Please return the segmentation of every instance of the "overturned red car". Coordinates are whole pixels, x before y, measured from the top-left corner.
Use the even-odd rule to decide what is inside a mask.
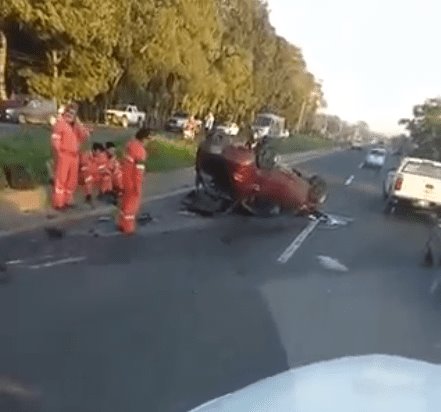
[[[325,202],[327,195],[326,183],[319,176],[306,177],[297,170],[281,165],[277,156],[266,139],[259,143],[255,149],[231,144],[230,139],[223,135],[214,135],[201,143],[198,149],[196,159],[196,190],[190,197],[196,205],[201,203],[214,205],[214,209],[229,210],[240,207],[255,215],[274,215],[284,211],[293,212],[297,214],[310,214],[316,212],[320,206]]]

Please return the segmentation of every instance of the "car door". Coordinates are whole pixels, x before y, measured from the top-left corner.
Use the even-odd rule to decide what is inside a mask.
[[[137,108],[138,107],[133,106],[132,109],[132,122],[136,124],[139,122],[140,118],[139,112]]]

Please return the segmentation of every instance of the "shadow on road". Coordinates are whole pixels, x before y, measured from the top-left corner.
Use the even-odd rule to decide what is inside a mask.
[[[79,265],[25,272],[15,269],[16,279],[0,292],[0,376],[14,376],[39,387],[44,412],[148,411],[170,412],[187,410],[210,399],[241,388],[258,380],[288,369],[287,359],[272,317],[253,278],[255,268],[240,264],[246,273],[238,275],[238,264],[230,247],[219,240],[211,243],[213,232],[196,233],[190,231],[163,237],[135,238],[125,242],[114,239],[101,244],[99,254],[108,256],[106,265]],[[124,266],[117,262],[124,256],[127,260]],[[76,241],[64,239],[65,247]]]

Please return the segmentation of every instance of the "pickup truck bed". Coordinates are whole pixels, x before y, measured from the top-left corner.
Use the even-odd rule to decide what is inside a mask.
[[[389,180],[385,185],[385,189],[387,205],[386,210],[390,209],[399,204],[405,204],[409,206],[421,209],[437,209],[441,210],[441,163],[423,159],[407,157],[403,159],[399,167],[395,173],[389,175]]]

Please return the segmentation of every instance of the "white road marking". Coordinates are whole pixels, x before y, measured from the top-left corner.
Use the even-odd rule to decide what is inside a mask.
[[[344,185],[345,183],[345,186],[347,186],[351,184],[354,179],[354,175],[352,175],[345,181]]]
[[[364,162],[361,162],[358,167],[360,169],[362,169],[364,165]]]
[[[5,262],[7,265],[16,265],[20,264],[24,262],[22,259],[14,259],[16,260],[12,260]]]
[[[324,256],[320,255],[321,256],[317,256],[317,258],[322,267],[323,267],[328,270],[330,270],[342,272],[347,272],[348,268],[337,260],[328,256]]]
[[[184,216],[192,217],[196,217],[197,215],[196,213],[183,210],[184,211],[179,211],[178,214]]]
[[[74,257],[62,259],[54,261],[46,262],[46,263],[31,265],[27,267],[30,269],[34,269],[47,268],[60,265],[72,263],[77,263],[86,260],[86,256],[83,256],[79,257]]]
[[[441,283],[441,278],[436,278],[432,283],[430,290],[431,295],[432,294],[436,293]]]
[[[302,244],[313,231],[317,226],[320,222],[319,220],[315,220],[310,222],[307,226],[293,241],[280,256],[277,261],[283,264],[287,263],[288,261],[299,248]]]

